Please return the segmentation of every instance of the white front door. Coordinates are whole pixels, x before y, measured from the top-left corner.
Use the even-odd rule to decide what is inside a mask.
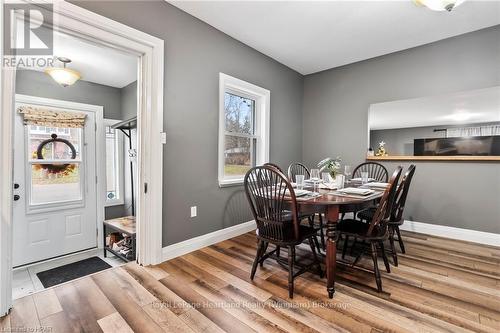
[[[41,107],[55,110],[83,112],[87,114],[84,128],[51,127],[23,124],[23,116],[16,111],[15,119],[14,158],[13,249],[13,263],[14,267],[90,248],[97,247],[97,203],[96,166],[96,116],[94,112],[51,107],[45,105]],[[54,138],[66,140],[43,143]],[[16,109],[25,104],[17,102]],[[38,105],[28,104],[37,107]]]

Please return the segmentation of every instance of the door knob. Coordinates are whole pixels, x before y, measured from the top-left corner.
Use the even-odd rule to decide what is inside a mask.
[[[14,189],[18,189],[20,186],[18,183],[14,183]]]
[[[13,199],[15,200],[13,201],[18,201],[20,198],[20,196],[16,194],[16,196],[15,194]]]

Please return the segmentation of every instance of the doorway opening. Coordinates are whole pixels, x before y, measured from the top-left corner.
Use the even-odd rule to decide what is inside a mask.
[[[38,19],[34,25],[50,28],[55,34],[60,33],[79,38],[101,48],[109,48],[135,57],[138,63],[136,68],[137,86],[137,126],[136,133],[137,143],[136,156],[137,174],[134,207],[136,218],[136,246],[135,261],[142,265],[156,264],[162,261],[162,210],[157,208],[162,206],[163,145],[164,138],[163,127],[163,118],[164,44],[162,40],[66,2],[57,2],[52,6],[46,3],[33,3],[28,0],[20,0],[19,4],[32,6],[31,10],[43,13],[49,10],[54,19],[41,25]],[[14,160],[13,150],[23,149],[27,153],[27,148],[18,146],[14,140],[16,110],[16,81],[17,67],[2,68],[0,73],[2,110],[8,111],[0,113],[0,156],[3,162],[0,167],[0,316],[6,314],[12,306],[12,287],[14,242],[14,220],[15,188],[13,176]],[[87,190],[87,171],[85,163],[90,163],[89,159],[84,160],[83,150],[77,151],[74,144],[84,145],[91,143],[85,133],[85,123],[78,134],[71,133],[71,139],[59,138],[60,133],[50,133],[50,140],[57,141],[57,145],[64,142],[55,139],[63,139],[71,143],[75,151],[75,159],[71,148],[69,157],[56,161],[30,161],[29,165],[37,164],[45,172],[47,168],[46,164],[59,164],[64,171],[79,172],[71,174],[74,187],[73,197],[67,197],[67,209],[73,208],[78,209],[82,208],[82,196],[77,196]],[[98,230],[95,234],[95,245],[91,249],[102,253],[105,239],[103,231],[98,229],[105,219],[105,209],[97,207],[103,203],[96,199],[96,215],[101,214],[97,219]],[[57,114],[72,113],[69,117],[81,118],[88,110],[55,105],[61,109]],[[77,235],[83,218],[77,217],[64,222]],[[108,193],[103,177],[96,177],[97,193]],[[42,147],[42,156],[56,159],[60,157],[58,149],[53,149],[56,154],[53,156]],[[17,24],[11,24],[10,42],[15,44]],[[104,142],[105,129],[95,129],[97,141]],[[14,10],[12,18],[26,20]],[[32,173],[30,178],[43,178],[43,173],[36,175]],[[97,168],[96,173],[106,173],[104,168]],[[106,161],[103,154],[101,159],[96,159],[96,163]],[[59,60],[71,69],[65,58]],[[96,149],[104,151],[104,146],[97,145]],[[97,106],[95,104],[70,102],[75,103]],[[23,125],[24,117],[30,112],[23,112]],[[27,204],[34,205],[36,199]],[[75,205],[70,207],[69,200]],[[74,79],[77,75],[69,75]],[[97,136],[102,135],[102,141]],[[98,116],[99,112],[93,111]],[[71,140],[76,140],[75,144]]]
[[[16,72],[14,122],[14,162],[13,243],[13,295],[14,299],[75,278],[136,259],[136,229],[135,210],[137,194],[137,95],[138,57],[61,32],[54,32],[54,67],[19,67]],[[67,68],[79,77],[76,81],[68,83],[51,72]]]

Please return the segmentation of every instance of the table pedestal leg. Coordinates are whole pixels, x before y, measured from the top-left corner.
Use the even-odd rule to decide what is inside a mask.
[[[327,220],[327,237],[326,260],[327,287],[329,298],[333,298],[333,295],[335,291],[334,285],[335,283],[336,261],[336,251],[337,253],[336,244],[337,239],[336,230],[336,224],[338,220],[339,206],[333,205],[328,207],[326,214]]]

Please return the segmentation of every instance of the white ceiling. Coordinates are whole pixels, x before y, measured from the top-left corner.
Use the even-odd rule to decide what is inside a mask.
[[[72,61],[67,67],[81,72],[82,80],[118,88],[122,88],[137,80],[138,65],[137,64],[138,58],[111,48],[88,42],[82,39],[58,32],[54,32],[54,56],[70,58]],[[34,69],[42,72],[45,68],[39,67],[35,68],[31,67],[26,69]],[[56,62],[53,64],[58,67],[62,67],[62,63]],[[22,28],[17,30],[22,32]]]
[[[500,24],[500,1],[467,1],[450,12],[438,12],[429,10],[424,7],[417,7],[411,0],[379,1],[195,1],[168,1],[173,5],[211,25],[238,40],[303,74],[308,74],[406,49],[491,26]]]
[[[500,122],[500,86],[488,88],[435,96],[373,104],[370,106],[369,117],[369,127],[373,130],[429,126],[444,125],[470,124],[477,123]]]

